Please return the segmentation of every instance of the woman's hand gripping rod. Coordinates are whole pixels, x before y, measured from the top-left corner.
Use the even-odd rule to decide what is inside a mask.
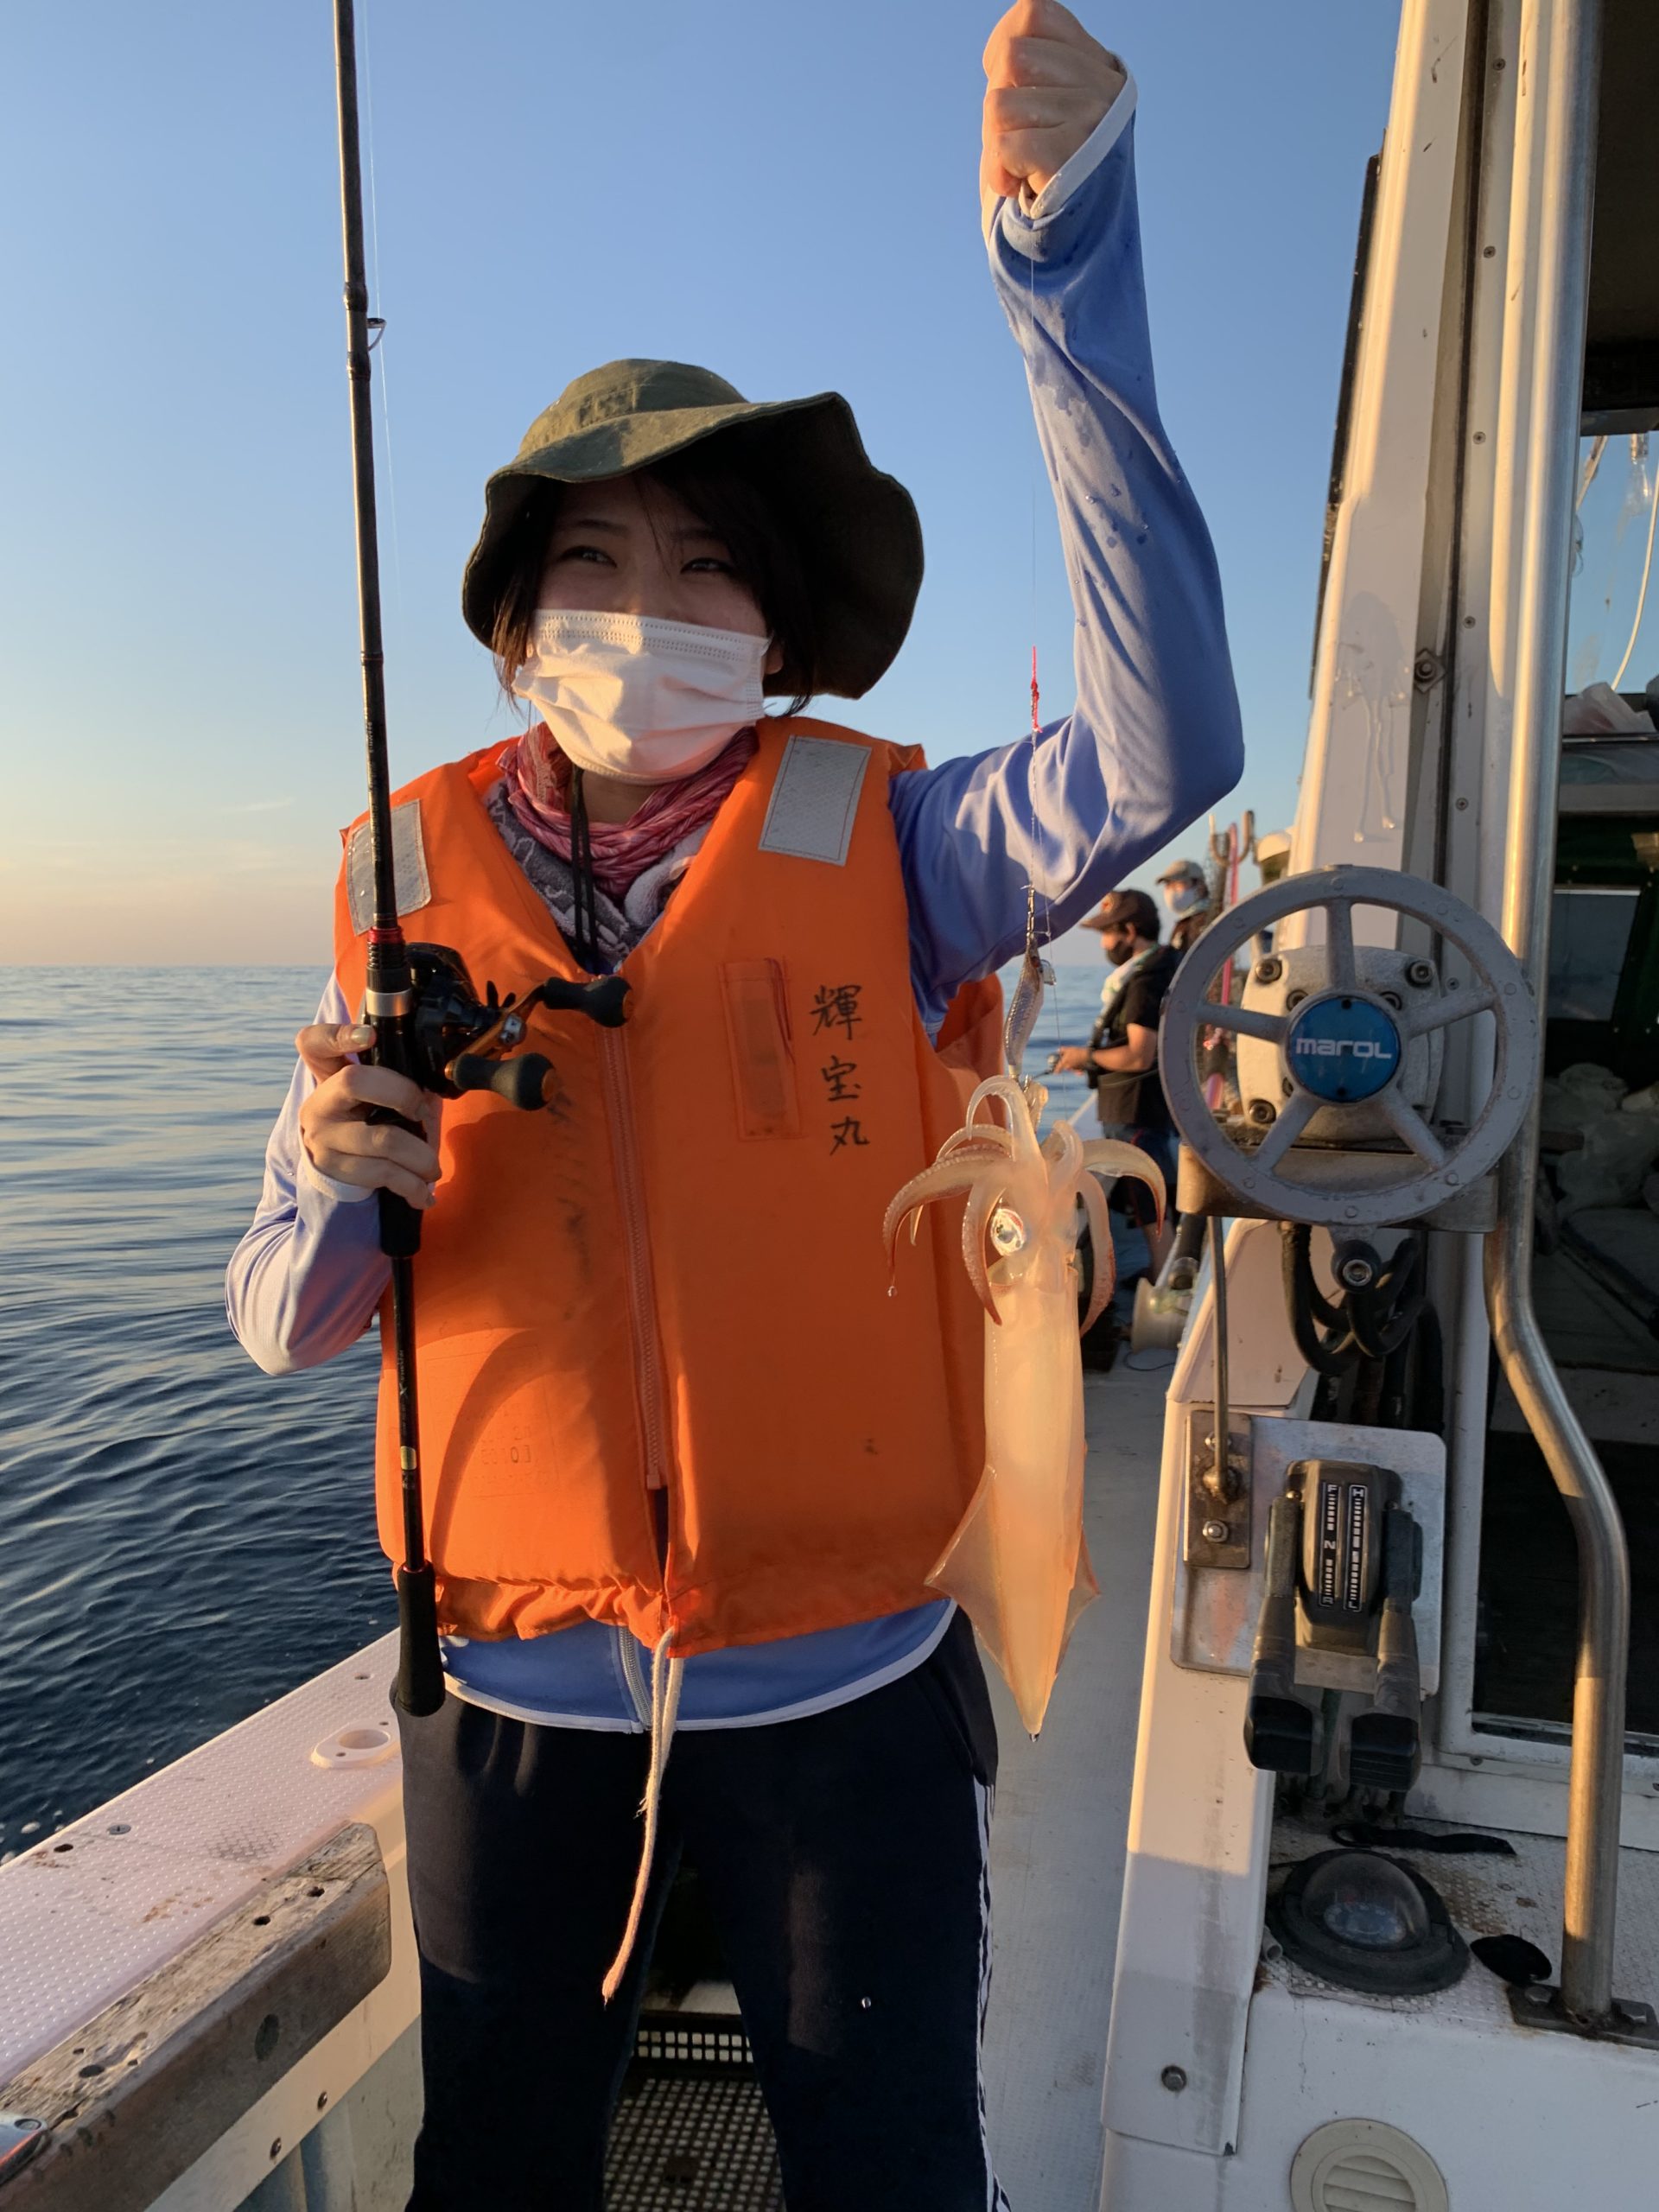
[[[627,984],[617,976],[582,985],[550,978],[519,1001],[498,1002],[493,985],[480,1002],[458,955],[443,947],[407,944],[399,923],[391,831],[372,447],[371,334],[384,326],[367,313],[353,0],[335,0],[334,15],[348,373],[351,404],[357,561],[374,899],[363,1018],[374,1027],[372,1060],[441,1096],[486,1087],[515,1105],[533,1110],[543,1105],[553,1071],[540,1054],[509,1055],[524,1034],[524,1014],[532,1004],[581,1011],[608,1027],[624,1020]],[[419,1214],[404,1198],[382,1187],[378,1192],[381,1247],[390,1259],[404,1556],[397,1573],[401,1633],[397,1701],[412,1715],[438,1711],[444,1695],[432,1566],[426,1556],[421,1477],[412,1261],[421,1242]],[[414,1122],[385,1114],[418,1136],[425,1134]]]

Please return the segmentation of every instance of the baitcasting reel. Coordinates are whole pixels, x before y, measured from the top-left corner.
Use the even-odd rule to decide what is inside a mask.
[[[418,942],[407,947],[415,991],[410,1032],[415,1063],[407,1071],[423,1090],[450,1099],[472,1090],[488,1090],[518,1109],[533,1111],[549,1103],[556,1079],[550,1062],[541,1053],[518,1051],[527,1032],[526,1015],[537,1006],[577,1012],[605,1027],[619,1027],[626,1018],[627,981],[617,975],[578,983],[551,976],[521,997],[499,998],[494,983],[487,983],[482,1001],[477,996],[461,955],[448,947]]]
[[[1540,1020],[1524,972],[1495,928],[1440,887],[1383,868],[1334,867],[1289,877],[1247,898],[1205,931],[1178,971],[1165,1002],[1159,1065],[1169,1107],[1185,1144],[1205,1170],[1251,1214],[1333,1227],[1393,1225],[1415,1219],[1466,1190],[1495,1165],[1521,1128],[1537,1077]],[[1495,1015],[1496,1050],[1492,1085],[1471,1127],[1455,1128],[1433,1121],[1446,1030],[1484,1012]],[[1470,983],[1445,981],[1433,962],[1354,941],[1355,906],[1384,909],[1423,923],[1468,963]],[[1214,1004],[1205,994],[1237,951],[1294,913],[1322,912],[1325,942],[1255,958],[1240,1005]],[[1215,1027],[1236,1035],[1243,1121],[1222,1124],[1206,1105],[1195,1060],[1204,1033]]]

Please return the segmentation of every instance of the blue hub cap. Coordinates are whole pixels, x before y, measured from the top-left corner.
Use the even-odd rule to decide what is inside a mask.
[[[1308,1001],[1291,1016],[1283,1049],[1289,1072],[1300,1086],[1318,1099],[1332,1103],[1352,1103],[1369,1100],[1383,1090],[1400,1067],[1404,1049],[1398,1028],[1385,1009],[1364,996],[1329,995]]]

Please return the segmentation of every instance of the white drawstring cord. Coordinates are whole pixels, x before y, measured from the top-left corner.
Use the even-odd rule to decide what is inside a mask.
[[[639,1935],[650,1885],[658,1833],[663,1784],[679,1706],[684,1661],[669,1654],[674,1634],[671,1629],[662,1637],[653,1654],[650,1762],[646,1789],[642,1805],[645,1826],[640,1859],[627,1923],[620,1948],[603,1981],[602,1994],[607,2005],[613,1998],[628,1967]]]

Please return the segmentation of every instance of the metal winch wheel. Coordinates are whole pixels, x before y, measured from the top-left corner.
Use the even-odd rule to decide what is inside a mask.
[[[1205,931],[1179,968],[1166,1000],[1160,1042],[1160,1073],[1179,1135],[1213,1176],[1256,1212],[1314,1224],[1383,1225],[1411,1221],[1462,1193],[1495,1165],[1521,1128],[1536,1079],[1540,1023],[1525,973],[1495,929],[1473,910],[1438,887],[1386,869],[1338,866],[1289,877],[1247,898]],[[1213,1002],[1205,994],[1238,950],[1294,913],[1322,912],[1325,942],[1285,957],[1298,963],[1300,982],[1279,1010]],[[1205,1102],[1196,1060],[1205,1033],[1214,1027],[1275,1049],[1279,1101],[1259,1107],[1261,1122],[1232,1130],[1218,1122]],[[1494,1014],[1497,1035],[1494,1081],[1479,1113],[1467,1130],[1438,1132],[1430,1120],[1445,1031],[1484,1012]],[[1470,983],[1446,982],[1432,964],[1354,943],[1353,909],[1383,908],[1423,923],[1468,963]],[[1285,1169],[1298,1140],[1326,1154],[1319,1179],[1298,1180]],[[1255,970],[1278,978],[1285,963],[1268,957]]]

